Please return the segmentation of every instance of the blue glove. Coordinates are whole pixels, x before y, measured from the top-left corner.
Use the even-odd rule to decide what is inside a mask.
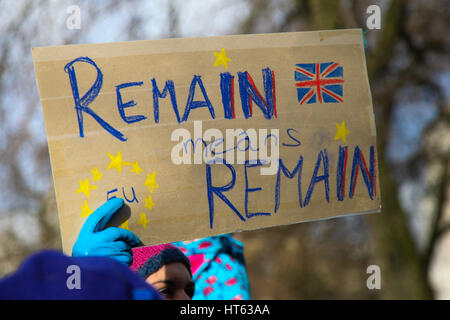
[[[112,198],[101,206],[90,215],[84,224],[73,247],[72,252],[72,257],[93,256],[104,256],[112,258],[127,265],[131,265],[133,261],[131,248],[142,244],[140,240],[135,234],[128,230],[116,227],[111,227],[104,229],[116,212],[123,207],[124,203],[123,199],[117,198]]]

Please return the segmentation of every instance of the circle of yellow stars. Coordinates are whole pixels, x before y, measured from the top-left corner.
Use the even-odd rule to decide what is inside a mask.
[[[116,169],[119,173],[123,171],[123,167],[128,167],[130,172],[139,175],[144,171],[139,165],[138,161],[132,162],[123,161],[121,152],[119,151],[115,156],[109,153],[106,155],[111,159],[107,169],[110,170]],[[151,211],[156,204],[153,202],[152,195],[155,189],[160,187],[159,186],[156,180],[156,172],[148,173],[144,184],[149,190],[149,194],[145,201],[145,207]],[[80,194],[84,194],[88,199],[91,195],[91,191],[97,189],[98,187],[90,182],[89,178],[83,180],[79,180],[79,186],[75,193]],[[82,206],[80,206],[82,218],[88,217],[93,211],[90,207],[86,199],[85,199]],[[103,175],[96,166],[90,170],[92,174],[92,183],[102,180]],[[149,221],[145,212],[141,212],[139,216],[138,224],[141,225],[145,229],[150,221]],[[119,226],[129,230],[128,220],[127,220]]]

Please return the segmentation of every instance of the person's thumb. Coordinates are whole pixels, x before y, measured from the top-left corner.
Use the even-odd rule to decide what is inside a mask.
[[[107,224],[112,218],[116,212],[120,210],[123,207],[124,203],[123,199],[119,198],[114,198],[109,200],[93,212],[88,218],[81,229],[80,233],[95,233],[100,231],[104,229]]]

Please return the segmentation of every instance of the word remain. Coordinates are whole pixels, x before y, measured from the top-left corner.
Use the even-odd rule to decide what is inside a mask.
[[[96,63],[90,57],[79,57],[65,65],[64,71],[68,74],[77,116],[80,137],[84,138],[84,114],[91,116],[104,129],[113,136],[121,141],[126,141],[127,137],[121,132],[110,124],[101,116],[94,111],[90,106],[98,97],[103,85],[103,73]],[[170,97],[174,115],[178,123],[187,122],[193,109],[206,108],[212,119],[216,119],[216,111],[209,98],[202,80],[201,75],[194,75],[189,87],[188,95],[183,114],[180,114],[176,93],[176,88],[173,80],[166,80],[162,91],[158,85],[156,79],[151,79],[153,98],[153,123],[159,123],[159,100]],[[245,71],[237,73],[242,111],[246,119],[253,116],[253,102],[259,107],[265,118],[269,120],[277,116],[276,105],[275,76],[273,71],[269,68],[263,68],[262,73],[263,84],[265,97],[259,91],[249,73]],[[235,76],[225,71],[219,75],[219,85],[224,119],[236,119],[234,84]],[[135,100],[123,101],[121,90],[132,87],[143,87],[144,81],[120,83],[115,88],[118,113],[123,121],[128,124],[136,123],[147,119],[146,115],[127,115],[127,110],[136,106]],[[95,81],[84,94],[80,94],[79,90],[77,73],[75,69],[75,63],[85,63],[91,65],[97,73]],[[194,99],[196,92],[200,92],[204,99],[198,100]]]
[[[330,169],[327,149],[325,148],[318,152],[316,161],[314,166],[314,170],[304,197],[303,198],[302,177],[302,170],[304,166],[304,157],[300,155],[297,163],[293,169],[287,168],[283,162],[283,158],[279,158],[279,163],[275,181],[275,185],[273,214],[276,214],[280,206],[281,192],[281,172],[287,179],[294,179],[297,175],[297,184],[298,204],[299,208],[304,208],[310,204],[310,201],[317,184],[323,184],[323,191],[322,196],[330,204]],[[226,185],[215,185],[213,177],[213,166],[218,164],[206,164],[206,187],[209,210],[210,228],[213,228],[215,208],[214,202],[216,197],[223,201],[237,216],[241,220],[245,222],[248,219],[257,216],[269,216],[273,213],[268,211],[262,212],[250,212],[248,205],[250,195],[258,192],[262,190],[262,186],[258,187],[252,186],[251,188],[248,177],[250,169],[256,167],[263,165],[259,160],[256,164],[251,164],[250,161],[245,161],[243,168],[245,180],[244,190],[244,213],[232,202],[226,193],[234,188],[236,184],[236,171],[233,165],[226,162],[222,163],[228,168],[231,178]],[[350,199],[354,198],[359,170],[362,176],[371,200],[376,196],[376,178],[375,151],[374,146],[370,146],[370,154],[369,167],[367,167],[366,159],[358,145],[354,147],[348,195]],[[344,201],[345,195],[347,165],[349,146],[339,146],[339,150],[335,175],[336,179],[336,199],[339,201]]]

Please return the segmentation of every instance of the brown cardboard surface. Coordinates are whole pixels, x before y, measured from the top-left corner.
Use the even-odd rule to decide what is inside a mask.
[[[376,212],[381,208],[376,155],[376,133],[361,30],[343,30],[142,41],[33,48],[32,52],[45,122],[57,200],[64,252],[70,252],[87,215],[111,197],[123,197],[130,210],[112,223],[131,229],[148,245],[320,219],[348,214]],[[261,168],[266,166],[236,163],[207,165],[204,160],[198,164],[175,164],[172,156],[179,141],[171,138],[178,129],[187,129],[194,141],[200,125],[203,134],[210,129],[218,129],[226,141],[226,130],[239,128],[248,132],[278,131],[279,158],[283,164],[270,175],[261,175]],[[315,85],[302,84],[305,90],[310,87],[311,97],[300,102],[308,94],[298,93],[296,84],[308,78],[295,79],[296,64],[318,66],[320,80],[344,80],[340,82],[320,85],[321,102]],[[109,125],[122,134],[124,142],[106,130],[86,109],[76,111],[77,93],[73,91],[76,78],[79,101]],[[169,90],[166,97],[155,98],[154,82],[161,94],[168,80],[172,80],[174,96],[180,120],[175,115]],[[242,101],[243,87],[249,78],[255,85],[244,87],[254,93],[250,97],[252,114],[246,116]],[[234,98],[234,118],[225,114],[224,100]],[[86,95],[102,72],[98,95],[94,92],[89,103]],[[343,75],[326,73],[328,67],[341,70]],[[121,116],[118,106],[118,94],[125,105]],[[155,118],[155,99],[159,102],[159,122]],[[310,81],[317,81],[317,73],[306,70],[311,76]],[[133,116],[144,116],[135,122],[126,123]],[[249,148],[247,140],[236,148]],[[70,63],[73,68],[72,83],[69,76]],[[258,106],[257,94],[263,102],[263,107]],[[189,104],[190,108],[187,118],[182,121]],[[221,77],[227,77],[234,80],[221,82]],[[79,118],[83,124],[83,138],[81,134]],[[208,99],[214,113],[205,105]],[[186,144],[187,151],[192,151],[191,144]],[[264,117],[263,108],[269,113]],[[213,140],[205,141],[210,146]]]

